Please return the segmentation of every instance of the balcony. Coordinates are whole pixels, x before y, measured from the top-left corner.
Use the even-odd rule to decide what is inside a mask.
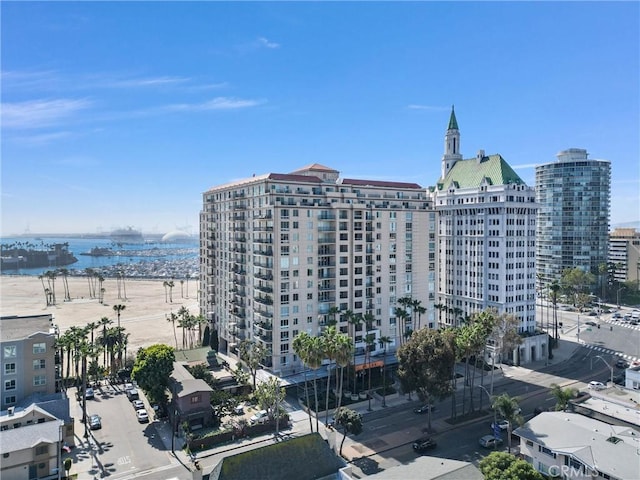
[[[270,273],[265,273],[257,272],[253,275],[257,278],[268,281],[272,281],[273,279],[273,275]]]
[[[273,249],[271,248],[267,248],[265,249],[261,248],[257,249],[259,250],[254,250],[254,254],[256,255],[267,256],[273,256]]]
[[[273,300],[271,296],[254,296],[254,301],[261,304],[266,305],[271,305],[273,304]]]
[[[256,284],[255,286],[254,284],[254,289],[264,293],[273,293],[273,288],[269,286],[260,284]]]
[[[272,335],[269,331],[269,333],[262,333],[256,334],[256,337],[262,341],[266,343],[272,343]]]
[[[270,312],[266,310],[258,309],[254,309],[254,314],[267,320],[269,320],[273,318],[273,313]]]

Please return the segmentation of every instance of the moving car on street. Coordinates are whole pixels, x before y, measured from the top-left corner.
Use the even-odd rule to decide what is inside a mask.
[[[423,414],[428,412],[429,410],[434,411],[435,409],[436,408],[432,405],[424,405],[420,407],[415,409],[414,408],[414,413],[419,414]]]
[[[497,426],[499,429],[503,431],[508,429],[509,423],[507,420],[501,420],[497,422]],[[492,421],[491,426],[492,430],[495,430],[495,427],[496,423],[493,423]]]
[[[436,441],[430,437],[421,437],[414,442],[412,446],[413,450],[419,453],[435,448],[437,445]]]
[[[95,430],[100,429],[102,428],[101,419],[100,415],[94,414],[89,417],[89,425],[91,430]]]
[[[480,446],[487,448],[495,448],[503,443],[503,441],[501,438],[497,438],[492,435],[485,435],[479,439],[479,442]]]
[[[589,389],[598,390],[602,390],[606,388],[606,387],[602,382],[596,381],[590,381],[589,384]]]

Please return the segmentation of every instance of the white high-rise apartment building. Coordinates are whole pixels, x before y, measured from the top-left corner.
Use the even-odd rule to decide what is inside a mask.
[[[361,324],[354,333],[345,315],[332,315],[332,310],[347,311],[374,319],[368,333],[391,338],[397,345],[405,327],[416,329],[418,325],[398,325],[394,316],[398,298],[410,297],[426,309],[419,325],[435,327],[436,219],[426,190],[417,184],[340,178],[338,171],[316,164],[287,174],[269,173],[214,187],[203,194],[203,207],[200,220],[200,267],[201,312],[219,334],[219,351],[234,354],[242,339],[263,343],[271,353],[264,366],[282,377],[299,370],[301,365],[292,348],[293,339],[301,331],[317,336],[330,321],[336,320],[338,329],[356,338],[356,349],[363,352],[366,327]],[[376,340],[375,351],[382,350]]]
[[[458,326],[466,316],[494,307],[498,312],[511,314],[520,320],[519,331],[532,334],[536,331],[535,290],[536,265],[535,256],[537,207],[534,188],[527,186],[499,154],[487,156],[482,150],[473,158],[464,159],[460,153],[460,133],[453,109],[445,137],[445,149],[441,164],[441,176],[432,192],[434,207],[438,215],[438,240],[437,305],[440,327]],[[546,335],[528,337],[516,354],[516,360],[523,363],[544,358],[548,353]]]
[[[538,271],[538,288],[542,290],[554,281],[560,281],[562,273],[565,269],[580,268],[595,275],[599,279],[601,265],[607,265],[609,249],[609,232],[611,165],[609,161],[588,159],[587,150],[572,148],[557,154],[557,161],[536,166],[536,200],[540,206],[537,223],[537,245],[536,260]]]

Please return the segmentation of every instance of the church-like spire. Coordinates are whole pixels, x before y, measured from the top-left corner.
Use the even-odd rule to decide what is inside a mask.
[[[460,153],[460,133],[453,105],[447,130],[445,136],[445,149],[441,164],[441,178],[443,179],[453,167],[457,161],[462,160],[462,156]]]
[[[449,122],[448,129],[449,130],[458,130],[458,127],[453,104]]]

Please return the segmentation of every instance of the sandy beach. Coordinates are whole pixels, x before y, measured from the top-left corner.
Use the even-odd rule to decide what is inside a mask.
[[[61,277],[57,278],[55,284],[57,305],[47,307],[42,282],[35,276],[22,276],[0,275],[0,316],[54,314],[54,323],[58,325],[61,333],[73,326],[83,326],[91,322],[97,322],[105,316],[114,321],[112,325],[117,325],[117,315],[113,308],[117,303],[127,307],[121,313],[120,324],[129,334],[129,350],[134,351],[139,347],[159,343],[175,346],[173,327],[166,317],[172,312],[176,313],[183,305],[193,314],[198,316],[199,310],[196,295],[198,286],[195,280],[189,281],[187,298],[187,287],[176,280],[172,292],[173,302],[166,300],[163,280],[125,280],[126,299],[119,298],[116,278],[107,278],[102,285],[105,290],[103,303],[89,297],[89,287],[87,279],[83,277],[68,277],[69,290],[72,301],[64,301],[64,291]]]

